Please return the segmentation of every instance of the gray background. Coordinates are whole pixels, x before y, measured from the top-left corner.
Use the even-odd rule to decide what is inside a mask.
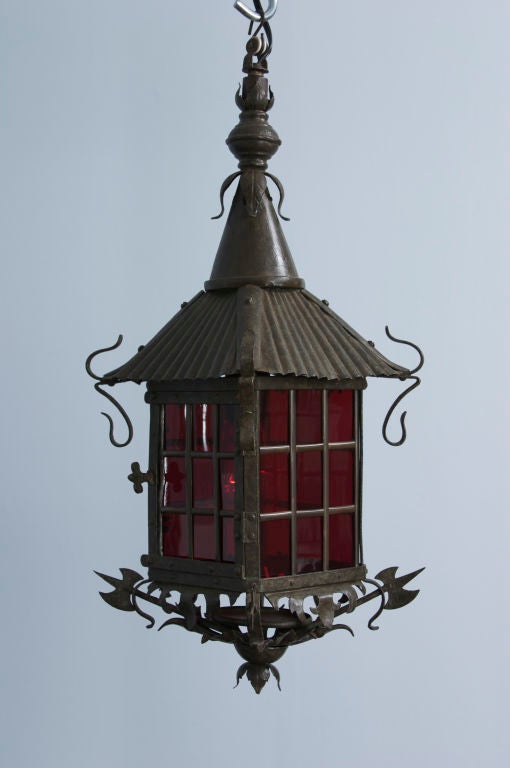
[[[380,423],[400,385],[372,380],[366,396],[365,553],[371,575],[393,563],[408,571],[425,564],[420,596],[409,608],[383,616],[379,633],[366,629],[367,608],[353,619],[356,639],[340,633],[289,652],[280,664],[283,693],[272,684],[257,698],[246,681],[233,693],[238,657],[229,647],[205,645],[178,629],[148,633],[139,617],[112,610],[100,600],[94,568],[114,574],[118,565],[137,568],[146,537],[145,502],[125,480],[132,460],[147,461],[147,415],[142,389],[130,384],[118,391],[135,422],[136,441],[124,451],[109,447],[101,402],[83,371],[86,354],[125,333],[125,346],[97,367],[112,368],[145,343],[206,280],[224,224],[208,220],[217,210],[217,190],[236,165],[222,142],[238,117],[232,98],[240,76],[247,24],[228,2],[149,0],[0,0],[2,328],[1,462],[2,470],[2,764],[14,768],[129,768],[150,764],[221,766],[226,755],[244,766],[330,765],[403,767],[506,765],[508,758],[508,397],[508,98],[510,5],[496,0],[281,1],[276,19],[271,81],[277,98],[271,119],[285,143],[270,167],[287,185],[287,237],[306,285],[391,357],[412,366],[414,354],[385,340],[384,326],[421,344],[427,356],[422,385],[408,401],[408,443],[392,450],[380,438]]]

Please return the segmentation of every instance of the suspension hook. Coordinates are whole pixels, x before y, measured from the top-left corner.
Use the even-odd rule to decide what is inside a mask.
[[[275,14],[277,10],[278,0],[269,0],[267,10],[260,13],[256,11],[253,11],[249,8],[240,0],[236,0],[234,7],[248,19],[253,22],[269,21]]]

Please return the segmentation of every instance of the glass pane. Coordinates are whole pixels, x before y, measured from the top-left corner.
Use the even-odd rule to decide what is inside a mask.
[[[180,457],[165,457],[163,461],[163,471],[164,475],[163,488],[163,496],[162,503],[163,507],[185,508],[186,502],[186,484],[185,459]]]
[[[220,462],[221,484],[221,510],[233,511],[235,508],[235,492],[236,488],[235,471],[235,463],[234,459],[221,459]]]
[[[203,509],[214,509],[214,483],[213,462],[213,458],[193,458],[193,507]]]
[[[163,445],[165,451],[185,451],[185,443],[186,431],[185,422],[186,406],[177,404],[169,404],[165,406],[164,415],[164,440]]]
[[[354,440],[354,392],[350,390],[334,391],[329,393],[329,442],[346,442]]]
[[[169,514],[162,514],[162,521],[163,556],[188,557],[187,534],[187,520],[185,515]]]
[[[319,451],[308,451],[298,453],[296,458],[297,480],[297,491],[296,506],[298,510],[303,510],[320,509],[323,505],[323,488],[322,453]]]
[[[260,457],[260,509],[262,513],[271,512],[286,511],[290,509],[289,481],[289,458],[288,454],[262,454]]]
[[[227,517],[222,519],[222,562],[235,562],[235,551],[234,528],[234,522],[233,518]]]
[[[354,518],[352,514],[338,514],[329,516],[329,568],[334,569],[354,566]]]
[[[281,445],[289,445],[289,395],[287,391],[262,391],[260,397],[260,442],[262,446]]]
[[[323,570],[323,517],[306,517],[297,519],[297,573],[307,573]]]
[[[209,515],[194,515],[193,521],[194,559],[205,560],[216,560],[216,546],[214,517]]]
[[[297,444],[309,444],[322,442],[322,390],[298,390],[296,393],[296,436]]]
[[[234,453],[236,449],[236,433],[238,417],[238,407],[235,405],[221,405],[219,408],[219,423],[220,427],[219,440],[219,449],[221,452]]]
[[[330,507],[337,507],[354,505],[354,452],[350,450],[338,450],[329,452],[329,503]]]
[[[193,450],[199,452],[212,452],[213,448],[213,413],[214,405],[210,404],[195,404],[193,407]]]
[[[264,578],[279,576],[289,575],[291,571],[290,538],[290,520],[261,521],[261,577]]]

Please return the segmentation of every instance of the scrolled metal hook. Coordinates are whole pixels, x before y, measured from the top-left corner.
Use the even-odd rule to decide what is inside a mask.
[[[385,331],[388,338],[397,343],[403,344],[411,347],[418,352],[420,359],[418,365],[408,372],[410,373],[401,379],[406,380],[413,379],[414,383],[398,396],[389,409],[383,423],[382,430],[383,437],[386,443],[395,447],[401,446],[405,441],[407,437],[407,432],[405,422],[407,411],[403,412],[400,417],[400,422],[402,433],[401,437],[398,441],[393,441],[388,438],[387,431],[388,424],[396,408],[399,404],[409,393],[420,385],[421,379],[415,375],[422,367],[424,363],[424,356],[420,348],[414,343],[394,337],[390,332],[387,325]]]
[[[224,203],[224,197],[226,192],[232,184],[237,177],[241,176],[242,171],[237,171],[226,178],[221,187],[220,192],[220,196],[221,210],[219,214],[210,218],[213,220],[220,219],[223,215],[225,210]]]
[[[424,361],[424,356],[422,351],[417,345],[412,342],[405,340],[399,339],[393,336],[389,330],[389,326],[385,326],[385,331],[388,338],[393,341],[397,343],[403,344],[409,346],[417,351],[420,358],[420,362],[414,369],[410,370],[410,376],[416,373],[423,367]]]
[[[286,221],[290,221],[290,219],[282,213],[282,207],[285,197],[285,193],[283,185],[277,177],[270,173],[266,171],[265,176],[271,179],[277,188],[279,192],[280,196],[278,207],[278,213],[281,218]]]
[[[132,590],[131,595],[131,603],[136,613],[149,622],[146,626],[147,629],[152,629],[155,624],[155,618],[141,610],[138,604],[137,599],[137,590],[140,590],[143,585],[150,584],[151,580],[150,579],[146,579],[137,583]],[[141,596],[143,597],[143,593]]]
[[[240,0],[236,0],[234,7],[248,19],[253,22],[260,22],[265,20],[268,21],[274,16],[277,10],[278,0],[269,0],[267,10],[260,12],[259,10],[253,11],[242,2]],[[260,2],[256,2],[255,5],[261,8]]]
[[[97,381],[94,387],[97,392],[109,400],[112,404],[119,412],[125,421],[128,431],[128,436],[124,442],[119,442],[115,439],[114,432],[114,423],[112,418],[107,412],[100,412],[109,422],[109,440],[113,446],[121,448],[129,445],[133,438],[133,426],[131,420],[122,406],[112,395],[102,389],[101,390],[102,383]]]
[[[109,421],[109,438],[111,443],[116,447],[125,447],[133,440],[133,426],[131,421],[125,410],[115,398],[110,394],[102,389],[102,386],[107,385],[113,386],[115,382],[106,379],[95,374],[91,368],[91,364],[95,357],[100,354],[117,349],[121,344],[124,336],[120,335],[114,345],[94,351],[88,357],[86,361],[85,366],[88,375],[97,382],[94,385],[95,390],[109,401],[119,412],[125,421],[128,431],[128,436],[124,442],[119,442],[115,439],[114,432],[114,423],[112,417],[105,412],[100,412]]]
[[[377,610],[368,621],[368,628],[373,631],[377,631],[379,628],[378,626],[374,625],[374,623],[382,613],[385,607],[386,603],[386,599],[384,591],[381,585],[377,582],[366,577],[363,581],[375,587],[381,598],[381,604]]]
[[[87,358],[85,365],[86,370],[89,376],[99,382],[104,382],[104,377],[99,376],[93,373],[91,369],[91,364],[95,357],[103,353],[117,349],[122,343],[123,339],[123,335],[119,334],[117,341],[111,346],[99,349],[91,353]]]
[[[277,0],[269,0],[267,11],[264,11],[261,0],[254,0],[255,11],[253,11],[242,2],[238,0],[233,6],[251,21],[248,34],[251,36],[251,42],[255,40],[262,29],[265,31],[266,40],[261,39],[257,50],[250,52],[249,45],[247,47],[248,52],[257,56],[259,64],[263,64],[271,53],[272,49],[272,32],[269,20],[275,15],[277,8]],[[258,24],[254,34],[253,29],[254,24]]]

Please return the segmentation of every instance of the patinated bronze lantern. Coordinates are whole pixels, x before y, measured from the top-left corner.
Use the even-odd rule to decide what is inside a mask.
[[[220,200],[235,180],[238,184],[210,278],[200,292],[145,346],[125,364],[99,378],[90,369],[95,352],[87,360],[87,371],[97,380],[96,389],[119,407],[130,429],[127,442],[117,443],[110,416],[110,438],[115,445],[127,445],[133,433],[128,416],[103,387],[129,381],[147,383],[146,401],[150,406],[149,468],[145,473],[134,463],[129,477],[137,493],[148,483],[148,553],[141,558],[149,576],[124,568],[120,579],[100,574],[115,590],[101,595],[117,609],[137,611],[154,625],[154,619],[139,606],[142,601],[160,608],[170,616],[161,626],[177,624],[209,640],[232,643],[245,661],[238,673],[238,680],[246,673],[257,693],[268,679],[286,648],[346,626],[340,617],[377,596],[380,604],[369,622],[370,628],[383,609],[397,608],[411,601],[417,593],[403,588],[418,572],[396,578],[396,568],[383,569],[374,580],[367,578],[362,545],[362,394],[369,376],[413,381],[392,407],[383,424],[384,439],[389,417],[404,395],[420,383],[415,374],[424,361],[419,349],[419,366],[413,372],[388,360],[331,310],[327,303],[308,293],[297,272],[267,185],[271,181],[280,193],[279,214],[283,197],[282,184],[266,170],[281,141],[267,119],[274,99],[265,74],[272,41],[269,20],[277,5],[273,1],[265,13],[259,0],[254,13],[238,2],[239,9],[259,25],[249,40],[243,68],[245,79],[235,99],[242,115],[226,142],[239,162],[239,170],[223,183]],[[405,441],[405,414],[401,415],[402,437],[394,445]]]

